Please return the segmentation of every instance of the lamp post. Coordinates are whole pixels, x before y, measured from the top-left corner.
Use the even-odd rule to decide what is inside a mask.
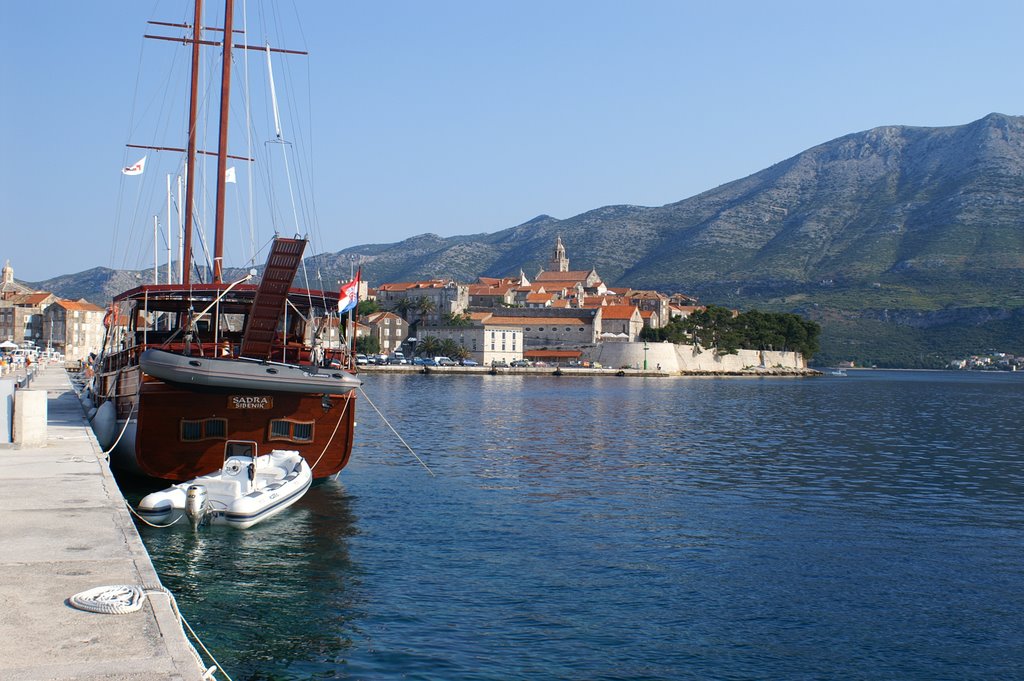
[[[647,342],[645,339],[643,348],[644,352],[644,370],[646,371],[648,367],[647,354],[649,347]]]

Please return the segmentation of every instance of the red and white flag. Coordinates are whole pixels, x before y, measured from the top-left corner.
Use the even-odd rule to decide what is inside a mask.
[[[133,165],[123,168],[121,173],[131,176],[143,174],[145,162],[147,157],[143,156],[140,160]]]
[[[338,306],[339,314],[343,314],[356,307],[358,303],[358,295],[361,272],[360,268],[353,280],[345,284],[341,284]]]

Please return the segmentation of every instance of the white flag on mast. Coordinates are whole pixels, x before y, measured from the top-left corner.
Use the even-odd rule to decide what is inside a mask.
[[[143,156],[140,160],[133,165],[123,168],[122,173],[130,176],[139,175],[144,172],[144,165],[147,157]]]
[[[225,183],[237,183],[236,178],[235,167],[229,167],[225,172]]]

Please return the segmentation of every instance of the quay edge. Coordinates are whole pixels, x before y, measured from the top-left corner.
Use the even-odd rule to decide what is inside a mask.
[[[80,611],[69,604],[71,596],[102,586],[161,584],[104,457],[82,413],[82,408],[65,371],[56,365],[40,370],[26,390],[45,391],[47,410],[45,447],[0,446],[0,510],[4,518],[0,533],[0,675],[4,680],[53,679],[89,680],[110,679],[137,680],[157,678],[190,681],[201,679],[203,672],[168,596],[151,592],[139,611],[118,616]]]

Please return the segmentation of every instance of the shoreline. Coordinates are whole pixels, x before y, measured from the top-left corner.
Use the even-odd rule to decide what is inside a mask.
[[[661,370],[597,368],[577,367],[506,367],[502,368],[457,366],[453,367],[402,365],[362,365],[357,368],[357,373],[380,374],[497,375],[566,376],[585,377],[606,376],[663,378],[696,377],[744,377],[753,378],[776,377],[810,377],[823,376],[825,372],[815,369],[777,368],[771,369],[743,371],[710,371],[700,370],[672,372]]]

